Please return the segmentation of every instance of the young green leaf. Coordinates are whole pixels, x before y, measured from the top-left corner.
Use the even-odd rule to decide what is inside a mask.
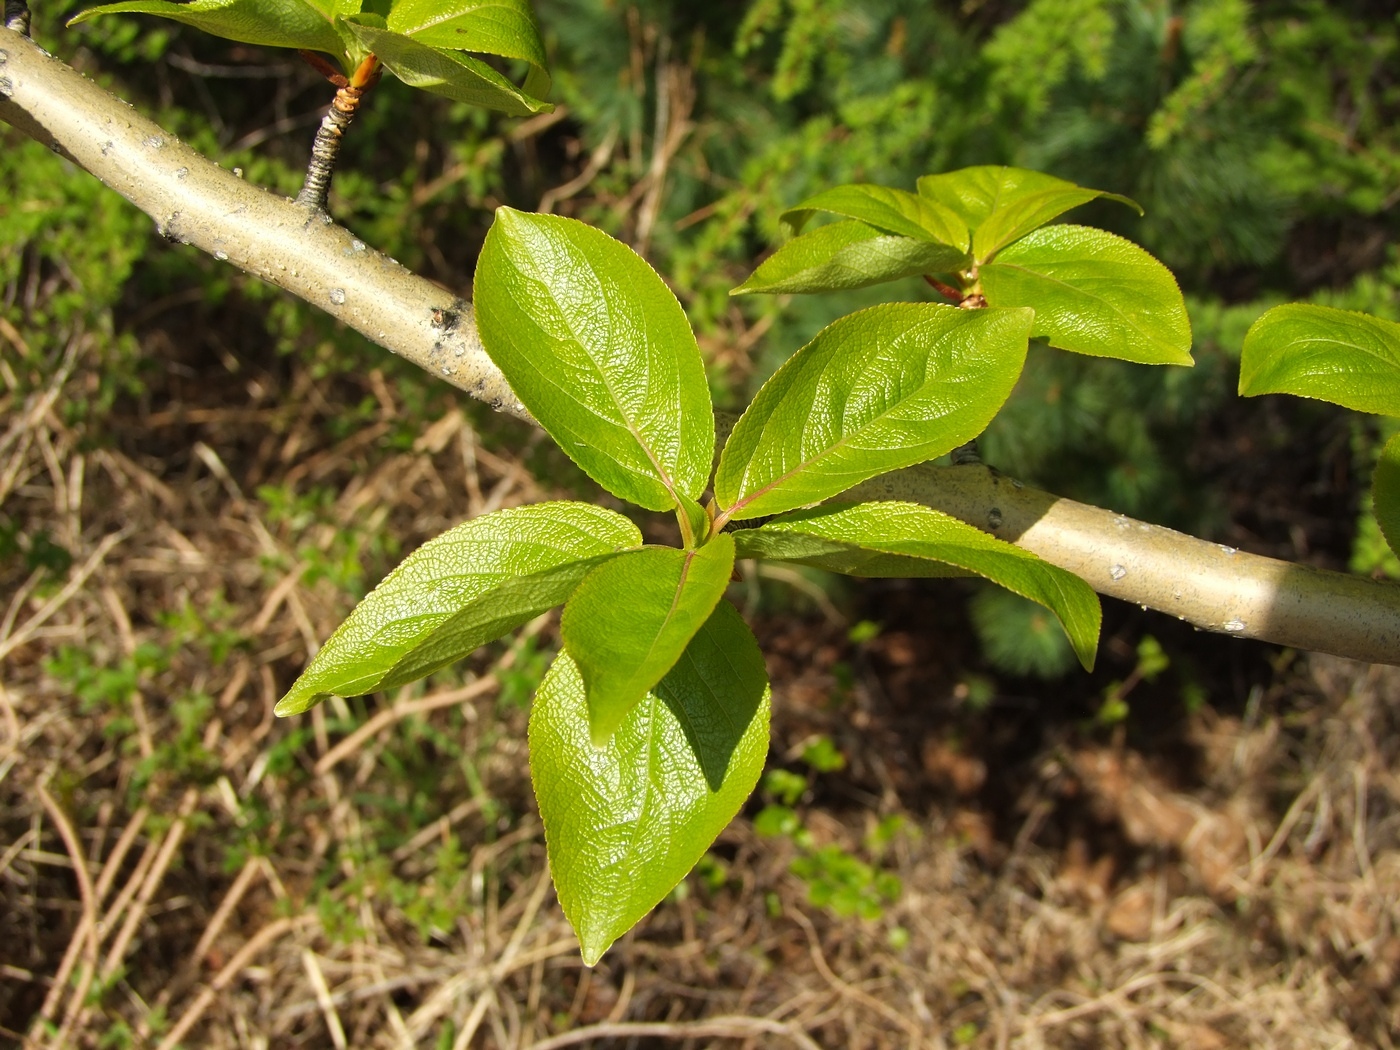
[[[593,747],[586,717],[584,680],[566,650],[559,654],[536,694],[529,722],[530,770],[544,826],[550,868],[561,906],[579,938],[584,963],[594,966],[610,945],[659,903],[689,871],[738,812],[762,773],[768,748],[770,701],[763,659],[753,635],[730,603],[720,602],[668,674],[625,719],[604,749]]]
[[[463,523],[419,547],[350,613],[275,708],[279,716],[300,713],[330,695],[355,696],[411,682],[455,661],[566,600],[588,572],[619,551],[640,546],[642,538],[635,525],[617,513],[583,503],[552,502],[499,511]]]
[[[950,272],[961,268],[969,259],[965,252],[944,243],[888,234],[860,221],[848,220],[821,226],[788,242],[762,263],[744,283],[731,291],[731,295],[755,293],[807,293],[859,288],[916,274]]]
[[[715,479],[716,501],[729,518],[739,520],[787,511],[828,498],[875,475],[935,458],[980,434],[1008,396],[1024,363],[1033,310],[962,310],[949,306],[903,303],[872,307],[833,322],[771,376],[738,422],[723,451]]]
[[[615,495],[651,510],[664,511],[676,507],[682,495],[697,500],[706,486],[713,456],[715,423],[699,348],[681,307],[659,276],[634,251],[582,222],[555,216],[530,214],[500,207],[479,258],[475,281],[477,322],[485,349],[505,375],[512,389],[561,448],[592,478]]]
[[[387,28],[429,46],[450,50],[464,50],[524,60],[543,70],[547,61],[537,22],[528,0],[396,0],[387,17]]]
[[[878,569],[899,569],[897,558],[913,564],[946,565],[980,575],[1049,609],[1059,620],[1085,669],[1092,670],[1101,621],[1101,608],[1096,594],[1082,579],[942,512],[918,504],[899,502],[876,502],[828,506],[786,515],[755,529],[734,532],[742,556],[800,555],[796,560],[855,575],[887,575],[860,571],[858,557],[865,552],[888,556],[892,561],[874,564]],[[936,573],[893,572],[888,575],[932,575]],[[851,568],[844,568],[843,556],[852,556]]]
[[[1373,512],[1382,534],[1393,551],[1400,554],[1400,433],[1396,433],[1383,447],[1373,475]]]
[[[967,226],[956,213],[939,204],[903,190],[870,184],[851,184],[832,188],[807,199],[782,214],[779,220],[797,234],[816,211],[828,212],[860,221],[890,233],[926,241],[935,241],[965,252],[968,246]]]
[[[484,62],[455,50],[433,47],[388,28],[379,16],[363,14],[337,20],[337,25],[353,36],[364,49],[375,54],[383,65],[406,84],[462,102],[499,110],[511,116],[524,116],[552,110],[552,106],[515,84]],[[533,81],[526,87],[535,88]]]
[[[1358,411],[1400,417],[1400,325],[1368,315],[1315,305],[1289,304],[1273,308],[1258,319],[1246,334],[1241,355],[1239,393],[1246,396],[1274,393],[1286,393],[1329,401]]]
[[[730,536],[722,534],[692,552],[657,546],[629,552],[599,566],[583,579],[566,606],[561,623],[561,638],[578,666],[586,686],[588,717],[594,745],[604,746],[627,715],[664,676],[720,600],[733,572],[734,546]]]
[[[67,23],[71,26],[101,15],[124,13],[156,15],[174,20],[224,38],[255,45],[303,49],[342,55],[343,45],[333,26],[336,16],[360,10],[360,0],[201,0],[181,4],[159,0],[135,0],[104,5],[83,11]]]
[[[1106,231],[1073,225],[1054,225],[1032,232],[1002,250],[993,261],[981,266],[981,284],[988,303],[999,307],[1030,306],[1037,312],[1031,336],[1046,338],[1052,346],[1083,354],[1149,364],[1192,365],[1190,323],[1183,297],[1171,271],[1138,246]]]
[[[979,263],[987,261],[1001,248],[1073,208],[1100,197],[1124,203],[1142,214],[1142,208],[1129,198],[1103,191],[1085,188],[1055,177],[1024,169],[996,166],[977,166],[943,174],[926,176],[918,180],[918,193],[959,215],[972,232],[972,254]]]

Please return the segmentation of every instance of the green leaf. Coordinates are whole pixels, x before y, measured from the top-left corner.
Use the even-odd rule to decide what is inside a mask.
[[[1289,304],[1273,308],[1257,320],[1246,335],[1241,356],[1239,393],[1246,396],[1274,393],[1287,393],[1329,401],[1358,411],[1400,417],[1400,325],[1364,314],[1315,305]]]
[[[807,199],[782,214],[779,221],[798,233],[815,212],[822,211],[858,220],[887,232],[920,240],[939,242],[965,252],[968,246],[968,230],[960,217],[946,207],[906,191],[872,184],[852,184],[832,188]]]
[[[735,532],[742,556],[766,556],[764,548],[804,556],[796,559],[839,571],[843,554],[856,556],[867,551],[915,564],[946,565],[980,575],[1049,609],[1061,622],[1085,670],[1092,670],[1101,621],[1101,607],[1094,590],[1079,577],[1044,561],[1029,552],[991,536],[955,518],[919,504],[895,502],[834,505],[786,515],[753,530]],[[804,555],[804,543],[816,554],[815,560]],[[933,575],[913,572],[907,575]]]
[[[173,3],[162,0],[134,0],[104,5],[83,11],[68,22],[70,27],[100,15],[124,13],[156,15],[174,20],[227,39],[256,45],[305,49],[340,55],[344,49],[332,21],[348,5],[332,0],[194,0],[188,3]],[[358,11],[359,2],[352,5]]]
[[[770,293],[807,293],[859,288],[912,275],[956,271],[968,261],[967,254],[947,244],[889,234],[859,221],[849,220],[821,226],[786,243],[760,265],[748,279],[729,294]]]
[[[1024,169],[996,166],[978,166],[938,175],[924,176],[918,180],[919,194],[957,214],[972,231],[972,254],[979,263],[987,261],[1001,248],[1071,209],[1100,197],[1124,203],[1142,214],[1142,208],[1129,198],[1103,191],[1085,188],[1055,177]]]
[[[619,551],[640,546],[642,537],[634,524],[615,512],[577,502],[550,502],[499,511],[463,523],[419,547],[360,602],[313,659],[275,709],[280,716],[303,712],[329,695],[355,696],[411,682],[455,661],[566,600],[588,572]]]
[[[1400,433],[1396,433],[1382,449],[1373,475],[1373,512],[1382,534],[1393,551],[1400,554]]]
[[[979,434],[1007,398],[1023,366],[1033,314],[1031,310],[966,309],[930,304],[890,304],[862,310],[836,321],[787,361],[766,383],[737,424],[722,453],[715,481],[716,501],[730,518],[740,520],[790,510],[825,499],[875,475],[938,457]]]
[[[376,16],[358,15],[336,21],[364,47],[377,56],[384,67],[408,85],[466,103],[498,110],[512,116],[524,116],[552,110],[552,106],[517,86],[486,63],[457,51],[432,47],[386,28]]]
[[[584,963],[594,965],[612,943],[657,905],[689,871],[738,812],[758,781],[768,751],[770,700],[763,659],[753,635],[730,603],[720,602],[667,676],[631,711],[603,750],[591,745],[582,675],[567,652],[561,652],[536,693],[529,724],[530,770],[544,826],[550,867],[561,906],[580,942]]]
[[[1190,322],[1180,289],[1170,271],[1142,248],[1107,231],[1072,225],[1056,225],[1032,232],[1000,252],[994,261],[981,267],[981,284],[988,303],[999,307],[1030,306],[1037,312],[1031,336],[1046,338],[1052,346],[1079,353],[1149,364],[1192,364]]]
[[[561,638],[576,662],[586,685],[588,716],[593,742],[603,747],[627,715],[664,676],[721,599],[733,571],[734,543],[725,533],[692,552],[658,546],[625,553],[599,566],[583,579],[566,606],[561,623]]]
[[[546,56],[535,17],[527,0],[397,0],[386,19],[388,28],[432,47],[492,54],[523,60],[542,68],[546,65]]]
[[[525,405],[556,442],[586,473],[614,495],[654,511],[673,509],[682,496],[697,500],[706,486],[713,456],[714,423],[707,381],[696,341],[678,301],[654,270],[631,249],[581,221],[526,213],[500,207],[479,258],[475,281],[477,322],[485,349]]]

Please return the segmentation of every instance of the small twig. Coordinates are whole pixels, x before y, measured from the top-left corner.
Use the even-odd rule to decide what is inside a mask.
[[[66,1046],[96,972],[98,963],[98,901],[81,843],[66,815],[42,783],[36,789],[44,808],[58,830],[72,861],[74,873],[77,879],[82,907],[82,916],[73,936],[75,942],[81,942],[85,964],[73,992],[60,1029],[52,1045],[58,1047]],[[55,987],[66,987],[66,980],[55,980]]]
[[[296,198],[297,204],[319,211],[325,211],[332,176],[344,136],[353,120],[363,96],[379,79],[381,69],[378,58],[370,53],[362,62],[348,81],[337,73],[327,74],[329,79],[339,87],[329,110],[323,119],[314,141],[303,187]],[[319,57],[303,51],[302,56],[326,74],[326,69],[317,61]]]
[[[555,1050],[594,1040],[613,1039],[618,1040],[652,1038],[680,1040],[727,1039],[747,1039],[767,1035],[784,1037],[805,1050],[820,1050],[820,1046],[798,1027],[764,1018],[739,1016],[719,1016],[693,1022],[605,1023],[577,1029],[532,1044],[528,1050]]]
[[[4,11],[4,23],[6,28],[26,36],[30,36],[30,12],[26,0],[5,0]]]
[[[930,275],[925,274],[923,278],[925,282],[954,304],[959,304],[963,301],[964,295],[960,290]]]

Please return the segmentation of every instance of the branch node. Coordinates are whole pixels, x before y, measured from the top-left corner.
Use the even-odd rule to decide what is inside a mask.
[[[4,24],[7,29],[25,36],[30,36],[30,12],[26,0],[5,0],[4,9]]]

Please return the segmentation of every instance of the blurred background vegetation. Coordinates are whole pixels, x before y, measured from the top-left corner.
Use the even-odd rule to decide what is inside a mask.
[[[1400,18],[1389,0],[712,0],[541,0],[537,7],[555,72],[554,113],[518,122],[384,82],[361,108],[333,184],[330,212],[365,240],[453,290],[465,291],[495,205],[552,211],[590,221],[639,248],[673,286],[697,329],[719,403],[738,408],[780,362],[832,319],[881,299],[935,299],[918,280],[843,295],[731,299],[728,294],[779,240],[778,213],[821,187],[860,180],[912,189],[918,175],[986,162],[1027,166],[1137,199],[1147,215],[1096,203],[1070,217],[1137,239],[1176,271],[1191,308],[1195,369],[1149,369],[1033,348],[1024,380],[980,444],[987,462],[1034,485],[1258,552],[1376,575],[1400,575],[1368,512],[1365,490],[1384,424],[1300,399],[1234,397],[1243,332],[1268,306],[1296,298],[1400,318]],[[71,748],[93,763],[109,744],[124,756],[107,800],[121,815],[242,772],[238,810],[193,870],[230,873],[262,854],[328,858],[288,886],[336,937],[362,938],[383,901],[428,944],[444,942],[482,869],[444,829],[442,849],[408,872],[417,832],[477,801],[481,841],[514,836],[529,805],[518,741],[522,712],[550,654],[549,632],[485,654],[461,675],[494,670],[501,687],[490,728],[412,717],[376,753],[388,779],[354,782],[362,836],[327,840],[309,751],[365,722],[373,703],[338,704],[312,724],[261,726],[255,687],[286,687],[319,637],[414,544],[482,507],[568,490],[592,499],[598,492],[558,451],[295,301],[192,249],[162,242],[148,219],[44,149],[6,130],[0,150],[0,372],[8,416],[54,392],[46,439],[15,424],[0,467],[0,593],[14,592],[0,637],[62,590],[95,545],[69,456],[109,465],[112,508],[140,488],[154,518],[112,521],[155,543],[169,523],[198,540],[203,563],[175,540],[158,582],[151,553],[114,587],[131,613],[121,637],[97,630],[106,596],[80,626],[12,655],[7,686],[31,703],[53,696],[102,728],[99,742],[74,727]],[[850,914],[877,914],[898,895],[879,858],[910,855],[880,762],[924,733],[930,695],[951,696],[952,735],[909,759],[934,784],[975,799],[992,767],[1045,768],[1049,738],[1152,739],[1164,720],[1234,702],[1251,732],[1289,657],[1230,655],[1117,607],[1109,609],[1101,674],[1043,697],[1022,676],[1059,676],[1074,662],[1056,628],[1023,602],[991,590],[851,585],[775,570],[749,608],[824,614],[827,625],[761,628],[775,681],[821,695],[779,734],[758,817],[798,850],[792,873]],[[79,0],[33,3],[36,39],[222,164],[292,196],[331,87],[296,55],[231,44],[151,18],[111,17],[64,29]],[[882,798],[882,821],[843,853],[819,834],[822,805]],[[945,831],[988,865],[998,852],[979,816]],[[700,885],[715,894],[738,878],[744,849],[703,863]],[[235,736],[246,703],[256,749],[218,760],[216,723]],[[34,991],[0,991],[0,1017],[27,1019],[38,1007]],[[1376,1010],[1350,1027],[1372,1046],[1394,1018]],[[1035,704],[1070,695],[1070,730]],[[513,886],[543,863],[538,854],[510,869]],[[993,778],[985,790],[1009,807],[1015,789]],[[782,912],[760,877],[757,911]],[[143,692],[169,701],[148,712],[129,698]],[[1279,798],[1301,782],[1290,757]],[[589,1016],[580,982],[569,1016]],[[30,921],[11,908],[0,933]]]

